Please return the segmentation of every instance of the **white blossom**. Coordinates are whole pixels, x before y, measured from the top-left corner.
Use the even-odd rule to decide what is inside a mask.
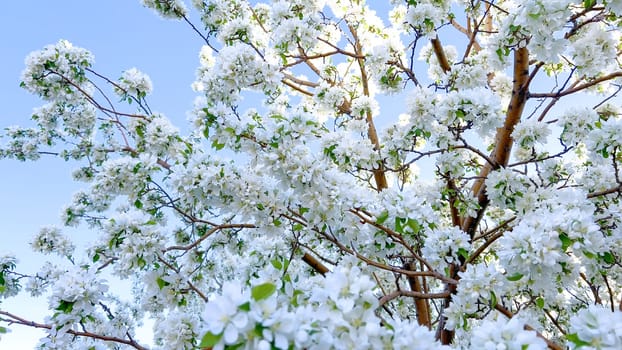
[[[152,92],[152,83],[150,77],[135,68],[130,68],[122,73],[121,77],[119,79],[118,87],[115,87],[115,92],[122,97],[129,95],[136,97],[138,99],[144,98]]]
[[[187,9],[183,1],[179,0],[141,0],[142,4],[147,7],[151,8],[163,17],[166,18],[180,18],[184,17],[187,13]]]
[[[45,253],[56,253],[62,256],[69,256],[74,252],[75,247],[71,241],[66,236],[62,235],[59,228],[55,227],[43,227],[31,243],[33,250]]]
[[[592,305],[589,307],[579,311],[576,315],[571,318],[571,331],[575,332],[571,340],[571,349],[581,348],[590,349],[616,349],[622,346],[622,313],[619,311],[612,311],[597,305]]]
[[[473,331],[473,336],[470,346],[475,349],[509,349],[511,350],[526,349],[530,350],[534,349],[547,349],[546,343],[536,335],[534,331],[524,330],[524,326],[518,317],[510,320],[484,321]]]

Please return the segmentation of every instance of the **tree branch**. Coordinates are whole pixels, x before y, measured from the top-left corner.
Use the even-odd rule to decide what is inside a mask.
[[[440,66],[445,73],[449,72],[451,69],[451,67],[446,56],[443,48],[439,38],[436,36],[435,38],[431,40],[432,47],[438,62]]]
[[[622,76],[622,71],[618,71],[592,80],[583,84],[578,85],[560,92],[554,93],[529,93],[528,96],[530,98],[557,98],[569,95],[583,90],[594,86],[603,82],[617,78]]]
[[[472,192],[478,199],[479,208],[475,217],[470,216],[465,218],[462,223],[462,229],[466,232],[473,238],[488,204],[488,199],[486,194],[485,181],[489,173],[494,170],[507,165],[511,152],[513,141],[511,134],[520,120],[527,99],[529,83],[529,54],[527,48],[523,47],[515,50],[514,55],[514,76],[512,96],[508,108],[505,120],[503,127],[497,129],[495,147],[491,154],[491,158],[495,164],[485,164],[480,173],[472,188]]]
[[[362,50],[362,46],[355,29],[350,23],[348,27],[354,39],[355,54],[356,60],[359,66],[361,77],[361,82],[363,89],[363,94],[366,96],[370,96],[370,90],[369,90],[367,73],[365,67],[364,55],[361,55]],[[380,152],[381,147],[378,135],[374,124],[373,117],[370,110],[366,110],[366,120],[368,127],[368,137],[374,146],[375,151]],[[379,162],[377,169],[373,169],[373,174],[376,185],[376,190],[379,192],[389,187],[388,186],[384,166],[382,162]]]
[[[412,291],[404,290],[397,290],[386,295],[380,298],[379,301],[380,306],[381,306],[399,297],[410,297],[414,298],[418,300],[433,299],[441,299],[447,297],[448,293],[444,292],[438,293],[424,293]]]
[[[237,228],[235,229],[244,228],[256,228],[256,226],[252,224],[223,224],[212,228],[208,231],[201,237],[191,244],[183,246],[175,245],[177,246],[171,246],[164,249],[163,252],[166,252],[174,250],[178,250],[187,251],[192,249],[199,245],[202,242],[209,237],[214,233],[220,230],[232,228]]]
[[[76,336],[84,337],[101,340],[103,341],[124,344],[140,350],[148,350],[148,348],[142,346],[135,341],[126,339],[109,336],[102,335],[89,332],[83,331],[68,330],[67,333]],[[14,314],[4,311],[0,310],[0,314],[8,318],[9,319],[0,318],[0,320],[6,322],[10,324],[17,324],[26,326],[34,328],[46,329],[51,330],[53,326],[46,324],[38,323],[31,321],[25,319]]]

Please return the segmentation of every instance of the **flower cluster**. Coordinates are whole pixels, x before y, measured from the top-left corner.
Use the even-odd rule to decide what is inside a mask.
[[[32,249],[38,252],[47,253],[55,253],[61,256],[71,256],[75,248],[74,244],[66,237],[62,235],[59,228],[55,227],[43,227],[39,233],[31,243]]]
[[[269,93],[275,89],[274,85],[278,80],[278,75],[276,72],[275,65],[262,60],[252,48],[244,44],[237,43],[232,46],[227,46],[218,52],[218,60],[212,68],[210,61],[206,60],[207,65],[200,68],[197,73],[197,80],[194,84],[195,90],[201,91],[205,91],[209,103],[216,105],[220,103],[227,105],[232,105],[237,102],[240,98],[239,94],[242,89],[256,89]]]
[[[154,10],[164,18],[172,18],[176,19],[183,18],[187,13],[187,8],[182,0],[141,0],[143,5]]]
[[[60,101],[73,102],[83,98],[83,93],[92,91],[92,87],[88,81],[85,70],[92,66],[94,59],[92,54],[84,49],[76,47],[66,40],[61,40],[55,45],[49,45],[40,51],[32,52],[26,59],[26,68],[22,73],[22,86],[32,93],[36,94],[49,101]]]
[[[538,350],[543,350],[548,348],[546,343],[542,339],[538,337],[534,330],[524,330],[524,323],[517,317],[508,321],[500,319],[495,321],[485,320],[477,327],[472,332],[473,336],[470,344],[470,348],[475,349],[515,349]]]
[[[398,349],[408,348],[415,344],[422,349],[445,349],[441,345],[433,341],[433,334],[425,328],[406,322],[392,321],[390,328],[379,326],[379,320],[374,311],[378,302],[372,290],[374,283],[359,267],[346,265],[328,274],[324,280],[314,279],[311,284],[306,283],[286,285],[280,291],[272,282],[258,283],[249,288],[243,286],[236,282],[225,283],[221,294],[217,296],[206,305],[203,315],[206,326],[206,333],[201,346],[213,346],[214,350],[234,346],[243,346],[248,349],[274,348],[279,349],[297,348],[320,349],[345,349],[354,347],[364,349],[382,348],[387,346]],[[300,305],[295,308],[291,308],[292,303]]]
[[[151,93],[153,89],[151,79],[145,74],[134,67],[123,72],[119,80],[118,86],[115,86],[115,92],[124,99],[132,96],[140,100],[144,98]]]
[[[568,335],[572,349],[576,349],[580,348],[587,349],[593,349],[612,350],[622,347],[622,312],[609,310],[600,306],[592,305],[586,309],[581,310],[570,320],[572,333]]]
[[[617,52],[620,40],[620,33],[609,31],[606,26],[598,23],[592,23],[584,26],[572,41],[572,45],[570,49],[570,54],[573,60],[573,64],[577,67],[579,74],[584,74],[590,77],[595,77],[615,70],[619,66],[616,62]]]
[[[10,254],[4,254],[0,256],[0,297],[3,299],[16,295],[17,295],[21,288],[18,276],[14,274],[15,267],[18,261],[14,255]]]
[[[422,251],[425,258],[438,270],[442,270],[449,265],[453,263],[458,263],[460,259],[464,259],[468,256],[471,246],[468,235],[463,231],[456,227],[451,228],[437,229],[427,233]]]
[[[549,151],[544,145],[548,145],[547,138],[551,133],[551,132],[547,125],[534,119],[528,119],[522,121],[517,125],[512,133],[512,135],[518,147],[515,157],[519,160],[525,160],[534,158],[542,155],[546,156]]]
[[[451,1],[439,1],[425,0],[411,5],[409,4],[408,11],[405,17],[408,24],[417,30],[424,34],[433,35],[438,27],[441,25],[446,18],[449,11]]]
[[[56,279],[51,287],[52,293],[48,298],[48,304],[51,309],[57,311],[49,320],[53,325],[49,332],[50,336],[44,339],[44,345],[46,342],[57,346],[68,345],[72,336],[67,332],[70,330],[77,330],[80,324],[84,324],[88,322],[96,323],[100,316],[97,309],[98,305],[93,301],[98,301],[103,302],[107,299],[105,293],[109,290],[105,280],[102,280],[93,269],[78,267],[73,267],[64,271],[58,269],[52,272],[52,276]]]
[[[490,90],[482,88],[471,90],[453,91],[445,95],[434,95],[424,89],[417,89],[409,100],[408,111],[411,116],[412,126],[408,125],[423,134],[428,134],[432,135],[431,141],[439,147],[443,148],[456,143],[456,136],[467,130],[474,129],[480,135],[485,137],[501,126],[502,120],[499,97]]]
[[[470,325],[468,321],[467,315],[478,314],[482,314],[483,310],[478,307],[482,301],[496,302],[497,295],[503,295],[507,288],[507,282],[501,271],[500,267],[494,264],[480,264],[471,266],[465,271],[460,273],[461,287],[447,310],[445,327],[451,330],[462,329],[460,328],[468,329]]]

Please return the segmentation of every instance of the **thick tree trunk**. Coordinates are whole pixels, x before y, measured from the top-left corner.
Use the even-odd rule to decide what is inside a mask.
[[[480,173],[472,188],[472,193],[478,199],[479,208],[475,217],[466,217],[461,220],[461,227],[472,239],[476,234],[479,223],[483,217],[489,202],[486,192],[485,180],[491,171],[507,165],[510,157],[513,143],[511,135],[519,121],[523,112],[528,93],[529,75],[529,54],[527,48],[519,48],[514,51],[514,71],[513,88],[511,100],[509,104],[503,127],[497,129],[495,147],[490,156],[494,163],[486,163]],[[442,313],[437,331],[437,338],[444,344],[451,344],[455,332],[444,329],[445,322]],[[451,295],[456,293],[457,286],[448,284],[445,289],[451,294],[444,301],[444,309],[448,307],[452,300]],[[449,277],[458,280],[457,274],[461,267],[454,263],[449,270]]]

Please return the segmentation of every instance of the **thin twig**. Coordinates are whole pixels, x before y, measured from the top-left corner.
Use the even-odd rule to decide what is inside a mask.
[[[68,334],[95,339],[127,345],[140,350],[147,350],[148,348],[142,346],[132,339],[131,340],[115,337],[102,335],[89,332],[85,331],[78,331],[70,329],[66,331]],[[39,323],[27,320],[14,314],[4,311],[0,311],[0,315],[4,316],[9,317],[8,319],[0,318],[0,320],[6,322],[10,324],[17,324],[35,328],[47,329],[50,330],[53,328],[51,325]]]

